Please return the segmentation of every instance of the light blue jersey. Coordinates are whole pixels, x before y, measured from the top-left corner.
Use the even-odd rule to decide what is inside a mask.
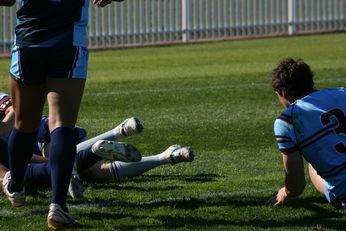
[[[64,46],[77,46],[86,47],[87,37],[88,10],[89,2],[90,0],[19,0],[19,4],[20,8],[17,12],[17,24],[15,32],[16,37],[14,45],[20,47],[41,47]]]
[[[302,156],[312,165],[317,172],[326,182],[326,196],[329,201],[342,200],[346,199],[346,88],[334,88],[319,91],[315,91],[303,98],[298,100],[288,107],[276,120],[274,126],[275,135],[280,151],[288,155],[295,151],[299,151]]]

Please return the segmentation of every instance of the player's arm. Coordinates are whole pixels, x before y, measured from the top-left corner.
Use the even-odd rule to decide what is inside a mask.
[[[10,108],[9,106],[6,110],[4,119],[1,121],[0,122],[0,136],[2,136],[9,132],[13,129],[14,125],[14,118],[15,118],[14,114],[14,110],[12,106]]]
[[[16,0],[0,0],[0,6],[13,6],[15,4]]]
[[[283,187],[276,193],[272,197],[267,203],[273,205],[278,205],[284,203],[285,200],[290,197],[295,197],[300,195],[304,190],[306,184],[304,170],[304,162],[302,157],[298,151],[288,153],[282,153],[284,169],[285,171],[285,183]]]

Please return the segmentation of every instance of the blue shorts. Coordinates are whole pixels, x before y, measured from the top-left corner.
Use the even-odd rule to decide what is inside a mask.
[[[12,59],[10,71],[10,76],[19,83],[27,85],[35,85],[44,84],[47,78],[69,78],[86,79],[87,75],[88,61],[88,51],[86,47],[73,46],[69,47],[22,47],[14,46],[12,50]]]

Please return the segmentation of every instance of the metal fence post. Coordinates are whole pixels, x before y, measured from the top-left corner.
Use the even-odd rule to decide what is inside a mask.
[[[190,38],[190,27],[189,29],[190,21],[190,0],[182,0],[182,39],[184,43],[188,43]]]
[[[293,35],[295,31],[296,15],[296,0],[288,0],[288,33],[289,35]]]

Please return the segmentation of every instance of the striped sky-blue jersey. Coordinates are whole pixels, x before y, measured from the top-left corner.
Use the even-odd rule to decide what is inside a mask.
[[[346,181],[346,88],[334,88],[319,91],[315,91],[303,98],[298,100],[288,107],[276,120],[274,126],[275,135],[280,151],[287,154],[298,150],[304,158],[312,165],[320,176],[332,187]]]
[[[89,0],[19,0],[19,4],[20,8],[17,12],[17,25],[15,31],[16,36],[14,45],[21,47],[40,47],[63,46],[81,46],[85,47],[87,42],[87,28]]]

